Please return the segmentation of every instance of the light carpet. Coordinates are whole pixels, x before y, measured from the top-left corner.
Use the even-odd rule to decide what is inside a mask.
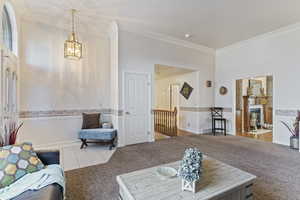
[[[116,182],[116,176],[125,173],[162,164],[176,161],[181,159],[185,149],[189,147],[198,147],[202,152],[211,157],[238,168],[251,173],[258,177],[253,188],[254,195],[254,199],[259,200],[300,200],[300,156],[299,152],[291,150],[287,147],[282,146],[242,137],[236,136],[220,136],[199,135],[195,136],[189,136],[172,138],[151,143],[140,144],[117,149],[109,161],[105,164],[74,170],[66,172],[66,178],[67,198],[74,200],[118,200],[118,186]]]

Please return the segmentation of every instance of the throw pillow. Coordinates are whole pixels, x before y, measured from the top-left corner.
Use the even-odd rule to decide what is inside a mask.
[[[44,166],[33,150],[32,144],[28,143],[22,143],[24,144],[4,146],[0,148],[0,188],[6,187],[19,179],[25,175],[29,173],[32,173],[40,170],[44,168]]]
[[[83,120],[82,129],[89,129],[100,128],[100,113],[96,113],[90,114],[84,113],[82,114],[83,116]]]

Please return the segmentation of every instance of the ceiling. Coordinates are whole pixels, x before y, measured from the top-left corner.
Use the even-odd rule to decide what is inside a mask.
[[[168,66],[164,65],[160,65],[158,64],[156,65],[155,66],[155,79],[160,80],[158,79],[163,79],[169,77],[180,75],[193,72],[194,70],[187,69],[176,67]]]
[[[82,23],[88,23],[105,27],[111,20],[117,20],[121,29],[137,31],[145,31],[173,37],[216,49],[268,32],[273,31],[277,29],[300,21],[300,0],[195,0],[12,0],[17,6],[22,15],[27,16],[34,16],[37,18],[47,18],[53,23],[62,23],[63,19],[69,19],[68,9],[75,8],[80,10],[80,19]],[[187,33],[193,36],[187,39],[183,36]]]

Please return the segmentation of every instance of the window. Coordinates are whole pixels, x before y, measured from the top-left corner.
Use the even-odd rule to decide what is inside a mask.
[[[3,38],[3,42],[6,47],[12,51],[13,51],[13,39],[12,30],[12,26],[9,14],[6,6],[4,6],[2,16],[2,28]]]

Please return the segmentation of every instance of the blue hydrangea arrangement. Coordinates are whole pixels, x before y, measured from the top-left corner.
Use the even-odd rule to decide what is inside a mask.
[[[178,172],[178,176],[179,176],[186,181],[190,182],[194,182],[200,179],[201,178],[202,170],[202,164],[203,156],[201,152],[196,148],[189,148],[185,150],[185,151],[183,159],[181,162]]]

